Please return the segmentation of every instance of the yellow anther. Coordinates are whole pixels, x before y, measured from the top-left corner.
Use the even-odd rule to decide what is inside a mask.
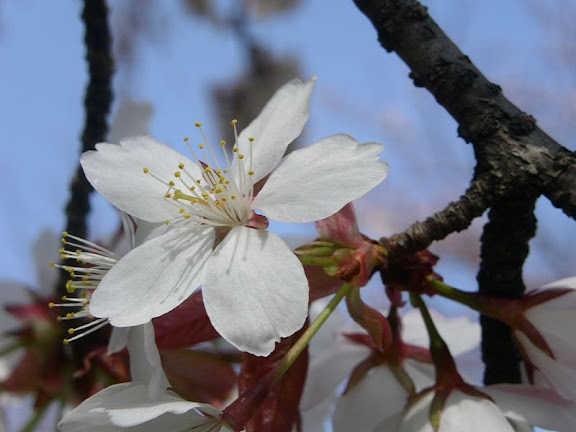
[[[164,222],[167,226],[168,224],[169,226],[170,222],[169,220],[165,220]]]
[[[250,170],[248,173],[248,175],[253,176],[254,175],[254,171]]]
[[[73,330],[75,329],[72,328],[68,329],[68,333],[71,335],[73,335],[75,331]]]
[[[62,233],[62,237],[67,237],[69,235],[67,231],[65,231]]]
[[[144,167],[143,170],[144,173],[147,174],[149,173],[149,168]]]
[[[253,137],[249,137],[248,140],[250,143],[254,142],[255,139]]]
[[[174,187],[175,186],[175,182],[173,181],[169,181],[169,183],[168,183],[170,187]]]
[[[54,268],[55,266],[55,264],[52,260],[49,264],[50,267]]]
[[[226,202],[228,200],[226,198],[222,198],[222,202]]]
[[[189,142],[189,137],[184,137],[183,141],[184,139],[184,142]]]
[[[222,193],[223,191],[223,189],[221,188],[217,188],[219,189],[216,189],[215,193],[218,194]]]
[[[202,125],[202,123],[200,122],[196,122],[195,125],[197,127],[201,127]]]
[[[229,179],[228,181],[227,179],[224,183],[227,185],[231,184],[230,183]]]
[[[201,195],[206,201],[209,197],[209,194],[205,193],[202,193]]]
[[[236,125],[237,124],[237,120],[235,119],[234,118],[231,122],[231,125]]]
[[[63,244],[67,244],[67,242],[64,237],[63,239],[62,237],[61,242]]]
[[[194,186],[190,186],[189,190],[190,188],[190,191],[195,191],[196,187]]]
[[[63,343],[64,345],[68,345],[70,343],[68,339],[63,339]]]
[[[213,171],[211,167],[209,166],[208,166],[204,169],[204,173],[209,173]]]
[[[225,169],[223,170],[224,174],[228,173],[228,171],[229,170]]]
[[[238,148],[239,147],[234,147],[233,150],[234,153],[237,153],[239,151]]]
[[[71,319],[75,318],[75,314],[73,313],[67,313],[66,316],[67,319]]]
[[[61,323],[62,322],[62,318],[59,316],[58,315],[56,319],[57,321],[57,322]]]
[[[186,214],[184,217],[184,219],[190,219],[191,215],[190,214]]]
[[[222,171],[221,170],[217,170],[216,173],[217,175],[221,175],[222,173]]]
[[[177,171],[174,173],[174,177],[179,178],[181,176],[181,172]]]
[[[82,254],[82,250],[80,249],[78,249],[74,252],[78,255],[81,255]]]
[[[59,249],[58,252],[61,254],[65,252],[65,250],[63,247]]]
[[[226,141],[222,140],[221,142],[220,140],[220,145],[221,147],[225,147],[226,145]]]
[[[185,209],[180,209],[179,212],[180,214],[184,214],[185,213]]]
[[[200,179],[196,180],[197,185],[198,184],[201,184],[201,181],[203,180]]]
[[[68,290],[71,286],[73,282],[72,280],[68,280],[66,283],[66,287]]]
[[[173,196],[169,193],[166,193],[165,196],[165,198],[169,199],[170,198]]]
[[[241,160],[245,157],[244,156],[243,154],[239,154],[238,158]]]
[[[204,149],[205,145],[202,143],[200,143],[199,146],[200,149]]]
[[[49,308],[54,308],[55,306],[56,305],[52,302],[49,302],[48,304]]]
[[[185,163],[179,163],[178,167],[179,169],[183,169],[185,165],[183,164]]]
[[[236,195],[232,195],[231,198],[233,200],[235,200],[236,199]]]

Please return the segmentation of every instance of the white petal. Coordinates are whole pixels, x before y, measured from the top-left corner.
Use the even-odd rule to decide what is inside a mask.
[[[153,106],[149,103],[145,101],[136,101],[129,98],[123,98],[120,102],[113,119],[110,129],[108,140],[112,143],[119,143],[123,138],[140,135],[149,135],[149,125],[151,116],[153,112]]]
[[[266,176],[276,166],[283,156],[289,144],[299,136],[309,117],[311,95],[315,82],[315,78],[303,84],[300,80],[295,79],[282,86],[272,97],[259,114],[240,134],[238,138],[240,154],[250,155],[250,146],[252,146],[252,168],[254,172],[253,181],[255,182]],[[253,138],[256,140],[250,145],[248,138]]]
[[[263,357],[273,351],[275,344],[280,338],[289,336],[302,327],[307,316],[308,302],[308,284],[301,263],[282,240],[274,234],[266,231],[237,226],[230,231],[220,245],[216,248],[206,266],[203,288],[203,298],[208,315],[216,330],[228,341],[239,349]]]
[[[122,351],[127,345],[131,327],[112,327],[112,330],[108,346],[107,354],[110,355]]]
[[[340,384],[348,378],[354,367],[367,358],[370,354],[370,349],[360,344],[342,343],[332,349],[326,351],[320,356],[311,360],[303,393],[300,404],[301,408],[307,410],[319,404],[334,393]]]
[[[333,424],[334,432],[347,432],[356,430],[371,431],[384,419],[396,415],[401,412],[407,401],[408,394],[387,366],[381,366],[375,368],[345,395],[341,396],[336,405],[333,418]]]
[[[515,335],[530,360],[537,369],[536,374],[541,374],[545,379],[554,389],[567,397],[572,399],[576,398],[576,368],[572,365],[566,365],[550,357],[534,345],[530,341],[524,334],[516,331]]]
[[[500,385],[486,386],[482,391],[492,397],[506,416],[517,421],[523,421],[533,425],[561,432],[572,432],[576,423],[576,403],[563,399],[551,390],[538,388],[526,385]]]
[[[548,284],[543,286],[542,288],[545,289],[563,288],[567,288],[576,289],[576,276],[572,276],[572,277],[565,278]]]
[[[92,410],[100,407],[105,400],[110,397],[132,387],[144,388],[144,385],[140,383],[125,383],[108,387],[85,400],[77,407],[65,415],[58,425],[58,429],[63,432],[107,432],[120,431],[122,429],[113,425],[107,415],[103,413],[93,413]]]
[[[188,402],[165,391],[161,401],[149,401],[146,383],[125,383],[111,386],[103,390],[86,400],[82,404],[66,415],[59,425],[59,429],[64,432],[79,432],[83,431],[100,432],[127,430],[142,432],[168,431],[185,430],[180,428],[199,426],[212,421],[198,412],[199,409],[214,410],[210,405]]]
[[[453,356],[457,356],[478,346],[480,342],[480,326],[477,322],[473,322],[466,317],[461,317],[451,318],[445,317],[435,311],[430,310],[432,317],[439,332],[448,345]],[[429,337],[420,313],[418,310],[413,309],[402,316],[402,337],[405,342],[427,348],[429,347]]]
[[[209,227],[193,227],[176,228],[161,236],[148,241],[125,255],[108,273],[102,280],[91,298],[90,311],[93,316],[109,318],[112,325],[122,327],[142,324],[173,309],[181,303],[200,285],[204,265],[211,252],[214,230]]]
[[[133,381],[147,382],[149,385],[148,390],[150,399],[155,400],[159,399],[160,395],[170,387],[168,380],[164,373],[158,349],[155,342],[154,328],[151,322],[130,328],[130,333],[128,339],[128,348],[130,356],[130,363],[131,377]]]
[[[282,222],[309,222],[325,218],[335,213],[346,204],[361,196],[373,188],[386,178],[388,171],[388,164],[379,161],[378,157],[383,148],[380,144],[372,143],[360,144],[349,136],[341,134],[329,137],[309,147],[297,150],[286,156],[278,167],[270,176],[252,204],[253,209],[261,211],[271,219]]]
[[[200,172],[199,168],[187,158],[169,147],[156,141],[149,137],[132,137],[121,141],[120,146],[113,144],[101,143],[96,145],[97,151],[90,151],[83,154],[81,158],[81,163],[87,178],[97,191],[118,208],[136,217],[152,222],[158,222],[173,218],[178,212],[178,207],[163,197],[169,188],[157,180],[150,174],[144,174],[143,169],[148,168],[151,173],[159,177],[167,183],[171,180],[175,180],[174,173],[179,170],[178,165],[183,162],[186,168],[195,178],[199,178]]]
[[[449,396],[444,407],[440,422],[440,432],[483,432],[487,431],[494,432],[514,432],[513,428],[508,422],[498,407],[488,399],[470,396],[459,391],[453,391]]]

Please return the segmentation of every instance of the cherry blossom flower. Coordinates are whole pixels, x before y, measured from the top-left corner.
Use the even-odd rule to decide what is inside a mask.
[[[353,342],[347,338],[340,336],[330,348],[324,341],[322,352],[311,361],[307,381],[301,403],[304,431],[314,431],[323,430],[318,422],[324,423],[333,405],[332,427],[335,432],[357,429],[370,431],[385,418],[393,418],[401,413],[410,393],[405,384],[400,382],[395,359],[383,360],[380,364],[374,363],[374,367],[360,380],[343,394],[338,390],[357,365],[371,357],[371,349],[365,345]],[[476,347],[480,341],[480,332],[479,325],[464,318],[447,319],[434,312],[434,319],[440,330],[446,337],[455,354],[460,355]],[[411,351],[417,352],[419,347],[428,346],[428,337],[419,312],[413,309],[402,317],[402,339],[414,346],[415,350],[407,345],[403,350],[405,354]],[[400,365],[413,384],[416,392],[434,384],[434,369],[432,364],[423,362],[415,358],[400,358]],[[340,327],[339,332],[344,331],[348,334],[351,329]],[[321,331],[335,333],[329,326]],[[341,325],[342,320],[335,321]]]
[[[207,312],[216,330],[237,348],[258,355],[268,355],[281,338],[291,335],[303,325],[308,308],[308,285],[301,263],[279,236],[265,230],[269,218],[282,222],[307,222],[325,218],[376,186],[387,176],[388,165],[378,160],[382,146],[375,143],[361,144],[347,135],[334,135],[283,157],[286,148],[301,132],[309,116],[310,99],[315,80],[303,83],[295,79],[280,88],[253,122],[237,136],[230,157],[227,152],[219,159],[207,141],[198,122],[204,141],[196,150],[189,146],[193,161],[149,137],[137,137],[121,141],[120,146],[103,143],[81,157],[84,171],[91,184],[115,206],[137,218],[151,222],[167,222],[171,228],[125,255],[102,280],[91,301],[91,314],[106,319],[116,326],[130,326],[142,324],[175,308],[201,284]]]
[[[549,386],[572,400],[576,400],[576,347],[574,335],[574,329],[576,325],[576,277],[570,277],[546,285],[540,290],[528,293],[524,300],[528,306],[524,312],[524,318],[532,325],[544,342],[546,350],[535,344],[536,340],[532,340],[524,333],[518,330],[514,330],[514,335],[528,361],[534,370],[534,379],[536,384]]]
[[[128,338],[128,346],[131,362],[132,382],[110,386],[87,399],[63,418],[59,425],[59,430],[63,432],[79,432],[83,431],[106,432],[129,430],[136,432],[149,432],[161,430],[167,432],[186,431],[201,432],[230,432],[234,430],[222,420],[220,411],[208,404],[186,401],[176,394],[169,391],[169,383],[162,369],[159,353],[154,341],[154,330],[151,322],[143,325],[131,328]]]
[[[474,432],[486,431],[497,432],[515,432],[514,423],[530,424],[562,432],[572,432],[576,419],[573,402],[561,398],[554,392],[525,385],[493,385],[476,389],[470,386],[466,389],[454,389],[447,394],[438,394],[433,389],[428,389],[416,396],[404,412],[388,418],[382,422],[373,430],[377,432],[459,432],[463,431]],[[439,422],[436,428],[432,423],[433,416]],[[433,415],[434,410],[438,410],[438,418]]]

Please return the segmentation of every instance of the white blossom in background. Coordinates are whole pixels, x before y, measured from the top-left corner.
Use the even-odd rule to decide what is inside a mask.
[[[113,385],[88,398],[77,407],[64,416],[59,425],[59,430],[63,432],[108,432],[129,430],[135,432],[177,432],[181,431],[200,432],[234,432],[221,418],[221,411],[208,404],[187,401],[168,390],[170,385],[162,369],[160,358],[154,339],[154,330],[151,322],[143,325],[131,328],[128,338],[128,348],[130,353],[132,382]]]
[[[283,240],[266,230],[268,217],[281,222],[308,222],[327,217],[376,186],[388,175],[388,165],[378,160],[382,146],[375,143],[361,144],[347,135],[335,135],[283,157],[287,147],[301,132],[309,116],[310,97],[316,80],[303,83],[295,79],[280,88],[253,122],[237,136],[230,157],[225,150],[223,158],[218,158],[202,132],[204,142],[195,149],[189,145],[193,161],[149,137],[137,137],[121,141],[120,146],[103,143],[97,145],[97,151],[87,152],[82,156],[82,166],[91,184],[114,205],[135,217],[150,222],[167,222],[170,229],[127,254],[104,278],[92,298],[91,311],[95,316],[106,318],[115,326],[131,326],[144,323],[173,309],[181,303],[201,284],[208,315],[217,331],[238,349],[258,355],[269,355],[279,338],[291,335],[303,325],[308,310],[308,284],[301,264]]]
[[[492,432],[516,432],[510,421],[542,427],[559,432],[573,432],[576,421],[576,412],[574,403],[560,397],[552,391],[525,385],[493,385],[476,389],[487,396],[474,395],[455,389],[448,395],[439,419],[439,426],[436,430],[430,422],[431,405],[435,395],[434,391],[425,391],[403,412],[384,420],[375,428],[374,432]]]
[[[576,340],[575,336],[576,322],[576,277],[570,277],[543,286],[540,291],[559,289],[563,290],[567,289],[571,291],[547,301],[539,303],[527,309],[524,314],[525,318],[532,324],[544,339],[554,357],[543,351],[531,342],[529,338],[518,330],[514,331],[514,335],[529,362],[535,367],[534,376],[536,384],[549,386],[572,400],[576,400]]]
[[[324,431],[326,420],[331,417],[332,429],[336,432],[344,432],[352,430],[370,431],[386,418],[393,417],[401,412],[407,400],[408,392],[398,381],[392,370],[385,364],[373,368],[366,377],[354,386],[344,395],[340,394],[342,386],[346,381],[353,369],[370,355],[370,349],[340,336],[335,343],[311,360],[301,404],[304,432]],[[440,332],[456,357],[475,348],[480,343],[480,326],[466,318],[446,318],[435,312],[431,313]],[[412,310],[402,316],[402,340],[406,343],[428,348],[428,336],[419,312]],[[412,380],[417,391],[433,384],[435,378],[433,365],[406,358],[402,365],[405,371]],[[321,331],[334,333],[331,323],[341,326],[342,320],[338,318],[334,321],[329,321]],[[341,327],[338,333],[346,333],[364,331],[358,328]]]

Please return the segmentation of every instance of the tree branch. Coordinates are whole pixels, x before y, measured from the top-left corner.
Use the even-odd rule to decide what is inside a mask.
[[[475,218],[481,216],[492,204],[499,189],[495,188],[486,176],[474,180],[464,194],[456,201],[451,203],[444,209],[429,217],[423,222],[416,221],[404,232],[388,238],[381,238],[380,242],[387,250],[392,260],[400,259],[406,255],[426,248],[434,241],[442,240],[453,232],[458,232],[467,228]]]
[[[89,82],[87,87],[84,101],[85,113],[85,124],[81,139],[82,141],[81,153],[93,149],[96,143],[104,141],[108,130],[107,119],[112,101],[112,87],[113,59],[111,49],[111,37],[108,22],[108,8],[105,0],[85,0],[82,18],[85,28],[84,40],[86,48],[86,56],[89,72]],[[87,180],[79,163],[70,184],[70,197],[65,209],[67,219],[66,231],[81,237],[87,237],[86,218],[90,210],[89,198],[93,188]],[[66,278],[63,272],[57,288],[59,296],[66,294],[65,288]]]
[[[536,219],[533,213],[537,197],[518,194],[498,202],[489,212],[489,222],[485,225],[482,237],[481,256],[481,266],[477,277],[480,293],[512,298],[521,298],[525,289],[522,274],[522,268],[529,251],[528,241],[536,234]],[[484,378],[485,385],[502,382],[521,383],[520,365],[521,357],[512,339],[510,328],[501,322],[485,316],[481,316],[482,336],[482,350],[483,360],[486,366]]]
[[[505,98],[499,86],[489,81],[485,77],[446,35],[427,13],[427,9],[415,0],[355,0],[356,5],[370,19],[377,31],[380,43],[388,51],[394,51],[411,69],[410,76],[417,87],[425,87],[459,124],[458,132],[461,137],[473,144],[477,162],[476,174],[488,172],[511,183],[528,186],[546,195],[554,205],[562,209],[568,215],[576,219],[576,155],[564,148],[536,126],[536,121]]]

